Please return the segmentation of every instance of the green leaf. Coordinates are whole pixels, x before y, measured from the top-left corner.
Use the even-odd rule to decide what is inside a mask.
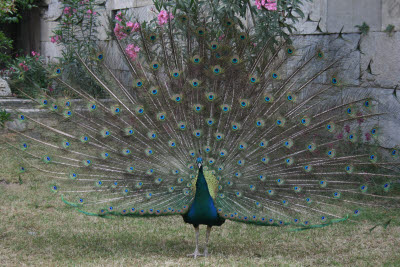
[[[365,23],[364,21],[362,25],[356,25],[355,27],[359,29],[357,30],[359,30],[361,34],[367,35],[370,29],[369,25],[367,23],[366,25],[366,21]]]

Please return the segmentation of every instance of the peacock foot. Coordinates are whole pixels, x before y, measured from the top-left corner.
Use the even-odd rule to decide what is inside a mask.
[[[204,256],[204,254],[200,254],[198,250],[197,249],[193,252],[195,253],[189,254],[186,255],[189,257],[193,257],[195,259],[200,256]]]

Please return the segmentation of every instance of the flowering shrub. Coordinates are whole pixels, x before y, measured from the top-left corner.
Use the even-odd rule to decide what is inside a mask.
[[[295,29],[293,25],[305,16],[301,10],[302,1],[303,2],[312,0],[221,0],[217,1],[213,0],[209,1],[169,1],[153,0],[155,8],[154,12],[157,17],[154,21],[159,26],[165,26],[169,20],[173,20],[175,17],[180,18],[185,17],[190,20],[203,21],[206,29],[208,23],[213,23],[213,29],[220,25],[215,31],[215,38],[223,38],[226,30],[227,20],[230,26],[235,25],[233,28],[239,32],[247,32],[249,29],[253,39],[252,46],[262,48],[262,46],[257,46],[257,43],[263,43],[269,40],[276,41],[281,38],[289,40],[289,36]],[[204,10],[208,11],[205,17]],[[207,35],[213,35],[214,33],[207,33]],[[176,27],[178,23],[172,23]],[[154,26],[150,29],[154,32]]]
[[[113,30],[114,33],[116,38],[121,41],[132,35],[135,32],[141,31],[140,30],[141,25],[137,22],[133,22],[127,18],[126,14],[123,14],[120,10],[115,16],[114,20],[115,26]],[[132,43],[128,43],[125,47],[125,52],[128,57],[130,60],[135,61],[139,55],[140,47]]]
[[[300,9],[301,2],[306,0],[258,0],[252,1],[248,0],[190,1],[166,1],[154,0],[154,19],[141,24],[134,18],[129,16],[126,11],[118,11],[110,23],[110,33],[119,43],[127,58],[136,64],[140,64],[142,55],[149,52],[141,46],[144,42],[150,41],[153,45],[158,46],[162,44],[152,41],[160,37],[169,42],[169,25],[176,28],[197,25],[199,21],[203,22],[206,29],[208,23],[216,23],[217,27],[212,26],[213,32],[207,31],[208,38],[221,41],[228,40],[226,36],[241,32],[251,31],[252,39],[249,43],[255,50],[262,49],[263,45],[256,45],[270,39],[276,40],[282,37],[287,39],[289,34],[294,29],[292,25],[303,15]],[[91,60],[98,51],[97,32],[99,9],[95,0],[62,0],[62,13],[59,24],[50,40],[55,45],[62,47],[62,56],[59,64],[63,66],[63,78],[71,77],[75,83],[86,89],[92,95],[102,94],[102,89],[90,79],[77,58],[75,54],[85,55],[84,60]],[[25,77],[31,79],[30,74],[39,69],[34,64],[41,62],[39,53],[34,52],[31,56],[21,57],[8,72],[14,77]],[[39,87],[45,89],[47,93],[55,93],[58,89],[48,83],[41,82]],[[94,62],[89,66],[94,69],[99,66]],[[208,10],[207,15],[204,14],[203,10]],[[184,53],[185,46],[182,46],[182,53]],[[186,23],[181,19],[187,17]],[[192,20],[196,24],[189,24]],[[249,27],[246,23],[253,25]]]
[[[256,0],[255,2],[248,0],[233,0],[205,1],[167,1],[153,0],[154,6],[151,10],[154,15],[154,19],[144,22],[140,25],[135,18],[131,18],[128,11],[118,11],[113,19],[112,29],[113,37],[118,40],[126,55],[131,61],[136,61],[136,64],[140,64],[138,60],[146,51],[136,45],[142,45],[145,40],[153,41],[162,36],[168,41],[168,26],[171,22],[171,27],[186,27],[186,22],[191,27],[190,21],[195,21],[197,25],[199,20],[204,21],[206,30],[208,23],[217,23],[218,27],[212,26],[213,32],[207,32],[207,36],[212,39],[224,40],[226,34],[233,34],[232,30],[239,32],[245,32],[250,29],[253,38],[250,43],[255,49],[262,49],[263,45],[257,47],[257,43],[263,43],[268,40],[276,41],[281,38],[289,39],[289,35],[294,29],[293,25],[300,17],[304,16],[300,9],[302,1],[310,1],[308,0]],[[231,21],[229,25],[236,25],[227,31],[226,25],[227,21]],[[255,27],[249,27],[244,24],[245,20]],[[185,23],[181,23],[183,17],[187,18]],[[154,42],[150,45],[161,45],[157,42]],[[204,10],[208,10],[206,17]],[[249,20],[247,14],[251,15]],[[185,53],[183,46],[182,53]]]
[[[2,71],[1,75],[7,78],[11,88],[13,89],[14,94],[24,97],[26,97],[25,93],[29,95],[34,97],[40,95],[44,93],[53,93],[49,89],[51,86],[51,82],[48,77],[48,73],[43,64],[43,59],[40,55],[40,53],[35,51],[31,51],[31,55],[17,56],[10,64],[8,68]]]
[[[95,53],[98,48],[96,43],[98,39],[97,32],[99,12],[97,10],[100,8],[95,0],[62,0],[62,15],[57,29],[53,31],[54,35],[50,37],[51,42],[57,46],[61,46],[62,56],[59,60],[59,65],[63,66],[63,77],[72,79],[83,88],[86,88],[87,92],[93,95],[102,95],[103,91],[99,85],[92,81],[76,57],[76,53],[83,55],[91,55]],[[46,89],[49,93],[53,92],[57,93],[57,86],[50,86]]]
[[[75,51],[83,53],[88,53],[95,45],[97,38],[97,22],[96,18],[99,14],[95,11],[96,5],[95,0],[63,0],[62,14],[61,21],[51,37],[51,42],[58,45],[62,45],[65,49],[63,49],[64,57],[65,59],[74,57]]]
[[[132,21],[128,21],[126,20],[124,15],[120,12],[118,12],[115,17],[116,22],[115,25],[114,29],[114,33],[118,40],[121,40],[125,38],[130,34],[133,32],[137,32],[140,28],[140,24],[137,22],[133,23]]]

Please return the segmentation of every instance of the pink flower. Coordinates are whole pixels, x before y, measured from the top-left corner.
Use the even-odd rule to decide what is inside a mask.
[[[265,5],[266,9],[270,11],[276,11],[277,9],[277,4],[276,2],[274,3],[269,3]]]
[[[255,4],[257,7],[257,9],[261,9],[263,7],[270,11],[276,11],[277,9],[277,0],[256,0]]]
[[[161,26],[167,23],[169,18],[169,20],[172,20],[174,17],[172,13],[170,13],[168,15],[167,11],[163,10],[158,14],[158,24]]]
[[[36,58],[35,59],[37,62],[39,59],[40,53],[39,52],[31,51],[32,56]]]
[[[129,30],[130,28],[130,31],[134,31],[135,32],[139,30],[140,26],[140,24],[136,22],[137,23],[134,23],[130,21],[126,24],[126,25]]]
[[[92,15],[96,15],[97,13],[98,12],[93,12],[90,8],[89,11],[88,9],[86,13],[89,14],[86,16],[91,17]]]
[[[51,38],[51,42],[54,43],[59,43],[61,40],[61,36],[57,35],[56,36],[52,36]]]
[[[71,8],[72,7],[65,7],[63,13],[67,15],[70,14]]]
[[[130,44],[126,47],[125,51],[130,59],[133,61],[136,60],[137,57],[140,50],[140,47],[134,45],[134,44]]]
[[[124,31],[124,27],[118,23],[116,23],[114,30],[114,32],[118,40],[120,40],[125,39],[123,38],[127,37],[127,35]]]
[[[26,62],[25,61],[22,63],[23,62],[19,63],[19,65],[22,69],[23,67],[23,69],[25,72],[29,70],[29,68],[26,64],[25,66]]]
[[[123,17],[121,11],[120,11],[116,14],[115,19],[121,22]]]
[[[95,12],[90,9],[88,11],[87,9],[87,14],[91,15],[91,14],[95,15],[98,13],[96,12]]]

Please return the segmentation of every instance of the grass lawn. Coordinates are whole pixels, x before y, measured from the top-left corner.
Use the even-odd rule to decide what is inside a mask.
[[[19,178],[16,170],[18,163],[14,153],[5,144],[0,142],[0,266],[106,266],[223,266],[332,266],[400,266],[400,215],[395,216],[386,230],[379,226],[370,232],[370,228],[387,220],[388,213],[375,209],[375,215],[356,222],[345,222],[324,228],[298,232],[286,232],[285,228],[252,226],[228,221],[220,227],[213,228],[210,245],[211,257],[192,259],[185,256],[193,252],[195,244],[193,226],[184,223],[180,216],[147,219],[143,218],[134,219],[121,217],[110,219],[86,216],[66,206],[57,195],[51,193],[45,179],[35,172],[25,173]],[[205,239],[205,226],[201,230],[201,245]]]

